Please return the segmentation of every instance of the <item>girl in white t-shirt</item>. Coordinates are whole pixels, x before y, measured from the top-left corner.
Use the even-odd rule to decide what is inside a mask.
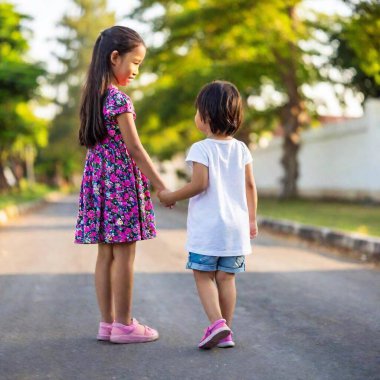
[[[179,190],[172,192],[166,190],[160,191],[158,195],[162,203],[169,207],[179,200],[190,198],[187,227],[188,235],[186,247],[189,253],[187,268],[192,269],[200,298],[211,325],[206,329],[198,348],[231,347],[235,346],[232,336],[231,326],[236,300],[235,273],[245,271],[245,256],[251,253],[250,238],[256,238],[258,231],[256,219],[257,195],[252,169],[252,157],[246,145],[232,137],[240,127],[242,120],[242,101],[237,88],[231,83],[223,81],[215,81],[203,87],[196,99],[196,108],[195,123],[198,129],[205,134],[207,138],[192,145],[186,160],[192,167],[192,181]]]

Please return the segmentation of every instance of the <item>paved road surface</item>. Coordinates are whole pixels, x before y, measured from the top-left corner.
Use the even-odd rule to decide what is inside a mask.
[[[0,230],[0,379],[120,379],[137,380],[154,379],[167,380],[171,379],[294,380],[298,379],[365,380],[380,379],[380,271],[370,266],[328,256],[261,234],[253,246],[254,255],[249,256],[247,273],[238,276],[239,297],[234,327],[237,345],[235,349],[200,352],[196,347],[207,322],[197,298],[191,273],[184,270],[186,255],[183,248],[185,240],[185,214],[177,210],[157,209],[159,239],[139,243],[136,270],[134,316],[160,330],[161,338],[155,343],[135,345],[115,345],[95,341],[98,317],[93,281],[96,245],[73,245],[73,228],[76,216],[76,197],[67,197],[52,203],[37,212],[15,220]]]

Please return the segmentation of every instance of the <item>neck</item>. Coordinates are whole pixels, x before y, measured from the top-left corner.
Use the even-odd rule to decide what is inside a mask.
[[[207,133],[207,138],[218,140],[230,140],[234,138],[232,136],[224,135],[218,135],[210,133],[208,135]]]
[[[118,87],[118,84],[116,79],[114,75],[111,75],[110,81],[111,79],[110,85],[117,87]]]

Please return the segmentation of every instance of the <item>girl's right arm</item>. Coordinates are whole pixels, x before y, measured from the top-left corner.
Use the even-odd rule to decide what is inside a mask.
[[[166,187],[163,182],[150,157],[141,143],[133,117],[132,113],[127,112],[121,114],[117,116],[118,125],[125,143],[128,151],[131,156],[136,163],[139,168],[150,181],[156,190],[159,191],[166,189]]]
[[[252,164],[250,163],[245,166],[245,182],[247,202],[249,214],[250,230],[250,235],[251,239],[255,238],[258,233],[257,221],[256,217],[257,211],[257,206],[258,200],[256,187],[253,172]]]
[[[193,168],[191,181],[183,187],[181,189],[171,192],[167,190],[165,191],[158,192],[158,196],[161,202],[165,204],[165,206],[169,206],[181,200],[188,199],[192,197],[201,193],[207,189],[208,185],[208,167],[202,164],[197,162],[193,162]]]

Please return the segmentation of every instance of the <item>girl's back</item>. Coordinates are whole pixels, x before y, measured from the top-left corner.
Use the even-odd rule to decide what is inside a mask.
[[[208,138],[193,145],[186,159],[187,163],[198,162],[208,167],[209,177],[209,185],[206,191],[191,198],[189,202],[188,227],[188,242],[187,247],[189,251],[194,251],[217,256],[240,254],[249,254],[251,250],[249,240],[249,224],[248,209],[245,188],[245,166],[252,161],[251,155],[245,144],[235,139],[221,140]]]

